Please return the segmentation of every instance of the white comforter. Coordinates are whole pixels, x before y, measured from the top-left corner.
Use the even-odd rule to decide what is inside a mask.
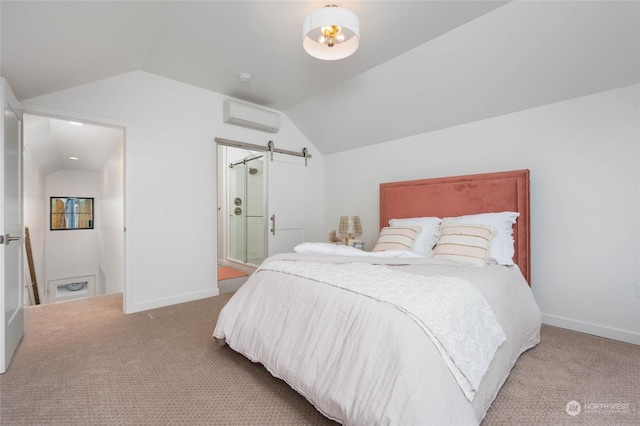
[[[539,342],[540,313],[528,287],[517,268],[492,265],[486,268],[467,268],[449,264],[437,264],[424,259],[370,259],[365,260],[413,274],[443,277],[458,277],[471,283],[485,298],[506,336],[482,377],[472,402],[466,397],[446,360],[423,328],[403,310],[370,297],[325,283],[281,271],[262,270],[254,274],[221,311],[214,333],[215,338],[256,362],[260,362],[275,376],[283,379],[315,405],[326,416],[344,424],[357,425],[390,424],[401,425],[448,424],[476,424],[480,422],[519,355]],[[292,254],[276,256],[267,260],[331,263],[364,262],[362,257],[347,257]]]

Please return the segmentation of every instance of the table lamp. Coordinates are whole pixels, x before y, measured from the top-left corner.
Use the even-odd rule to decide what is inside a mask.
[[[343,235],[347,235],[345,238],[345,245],[350,246],[353,241],[355,241],[355,237],[362,235],[362,229],[360,220],[359,216],[341,216],[340,221],[339,229],[339,233]]]

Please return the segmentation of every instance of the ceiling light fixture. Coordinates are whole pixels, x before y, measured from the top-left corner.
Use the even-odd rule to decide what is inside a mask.
[[[81,122],[69,121],[69,124],[79,126],[83,125],[82,124]]]
[[[357,50],[359,43],[359,21],[356,15],[348,9],[343,8],[330,4],[321,9],[316,10],[306,17],[303,26],[303,48],[313,57],[324,60],[336,60],[345,58],[351,55]]]
[[[79,158],[77,157],[72,156],[68,157],[70,160],[79,160]]]

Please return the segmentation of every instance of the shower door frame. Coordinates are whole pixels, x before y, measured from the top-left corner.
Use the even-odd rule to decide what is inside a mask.
[[[253,273],[257,267],[250,264],[239,262],[229,258],[229,218],[231,207],[229,204],[229,198],[228,177],[227,173],[229,164],[227,152],[228,148],[238,148],[241,150],[250,152],[252,149],[241,147],[236,147],[218,143],[217,150],[217,164],[218,193],[217,197],[218,201],[218,225],[217,229],[218,239],[218,255],[217,264],[225,266],[230,266],[248,273]],[[267,206],[266,179],[263,179],[263,208]],[[267,227],[265,218],[264,234],[264,242],[263,253],[267,253]]]
[[[238,197],[241,201],[240,206],[230,202],[233,194],[227,193],[229,210],[226,215],[227,221],[226,227],[228,239],[226,243],[227,255],[226,257],[228,261],[253,267],[257,267],[266,258],[267,248],[265,231],[266,225],[266,197],[267,183],[265,177],[265,168],[262,164],[262,170],[255,168],[263,174],[260,178],[261,184],[261,197],[251,197],[251,189],[249,185],[249,176],[252,176],[250,163],[258,160],[264,157],[264,154],[254,154],[239,161],[229,164],[229,168],[233,169],[237,166],[243,166],[242,177],[243,181],[242,197]],[[243,255],[241,259],[236,256],[231,250],[232,238],[232,216],[230,210],[240,207],[242,209],[243,225]],[[250,256],[250,241],[253,237],[258,237],[258,243],[262,242],[260,252],[261,256]],[[259,202],[260,206],[261,215],[250,215],[250,210],[255,202]],[[250,218],[260,218],[258,225],[252,227]],[[226,186],[229,191],[231,180],[229,176]],[[255,228],[254,232],[250,232],[251,228]],[[236,187],[241,186],[237,182]],[[239,173],[235,173],[237,178]]]

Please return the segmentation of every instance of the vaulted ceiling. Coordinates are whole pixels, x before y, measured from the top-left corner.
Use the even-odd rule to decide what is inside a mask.
[[[462,2],[399,1],[341,2],[340,6],[353,10],[360,18],[362,30],[360,50],[353,56],[343,61],[325,62],[310,57],[302,48],[302,23],[308,13],[325,4],[321,1],[33,1],[2,2],[2,73],[11,81],[17,96],[23,99],[139,69],[280,110],[286,110],[404,52],[470,21],[506,2]],[[252,73],[251,85],[241,85],[237,77],[240,72]]]
[[[358,14],[361,28],[360,48],[352,57],[337,61],[321,61],[308,56],[302,47],[302,23],[306,15],[325,4],[321,1],[46,1],[0,1],[0,73],[8,80],[20,101],[133,70],[142,70],[283,111],[322,153],[328,154],[483,119],[632,84],[640,83],[640,2],[611,1],[531,1],[342,1],[338,4]],[[251,83],[243,84],[238,78],[238,73],[251,73]]]
[[[94,172],[101,171],[116,148],[124,142],[123,130],[119,128],[80,123],[29,114],[25,114],[23,120],[26,149],[38,164],[42,174],[46,175],[61,170],[90,171]]]

